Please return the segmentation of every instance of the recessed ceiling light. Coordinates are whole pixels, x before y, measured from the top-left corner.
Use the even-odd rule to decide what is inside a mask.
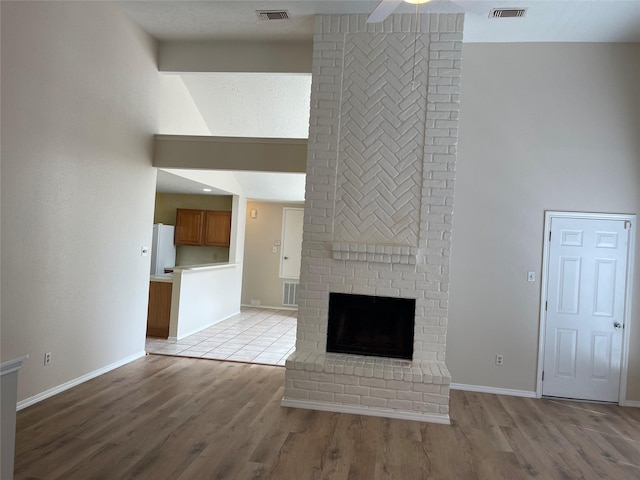
[[[206,192],[210,192],[213,190],[209,188],[203,188],[203,191]]]

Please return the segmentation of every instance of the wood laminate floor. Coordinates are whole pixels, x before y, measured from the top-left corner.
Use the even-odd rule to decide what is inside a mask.
[[[271,479],[294,480],[321,479],[462,479],[640,479],[640,409],[550,400],[542,400],[455,391],[451,395],[452,426],[279,407],[283,392],[284,369],[280,367],[150,355],[18,412],[15,479],[156,479]]]

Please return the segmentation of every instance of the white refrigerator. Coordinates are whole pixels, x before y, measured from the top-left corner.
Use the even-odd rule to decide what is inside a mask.
[[[151,275],[163,275],[165,268],[173,268],[175,264],[176,251],[174,243],[174,236],[175,226],[159,224],[153,225],[153,233],[151,253]]]

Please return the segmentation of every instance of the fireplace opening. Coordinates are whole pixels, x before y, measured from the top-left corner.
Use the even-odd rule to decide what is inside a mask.
[[[415,318],[415,299],[410,299],[350,294],[330,293],[328,319],[327,344],[327,352],[398,358],[411,360],[413,356],[414,324]]]

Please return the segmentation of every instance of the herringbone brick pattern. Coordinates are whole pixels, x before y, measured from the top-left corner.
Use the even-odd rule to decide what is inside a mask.
[[[418,245],[422,172],[422,150],[424,143],[425,108],[426,85],[419,81],[412,85],[412,78],[423,79],[427,60],[423,55],[418,56],[414,71],[414,47],[415,36],[409,33],[369,34],[349,35],[345,43],[343,95],[341,105],[341,129],[334,239],[344,241],[396,244],[414,246]],[[424,35],[417,35],[417,49],[425,48]]]

